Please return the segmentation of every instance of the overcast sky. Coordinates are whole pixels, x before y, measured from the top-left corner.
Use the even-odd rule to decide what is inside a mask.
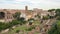
[[[56,8],[60,8],[60,0],[0,0],[0,10],[1,8],[6,9],[25,9],[23,8],[27,5],[29,8],[30,9],[36,8],[45,9],[49,9]]]

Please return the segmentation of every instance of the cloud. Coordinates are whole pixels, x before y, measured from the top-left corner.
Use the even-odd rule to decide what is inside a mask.
[[[36,8],[40,8],[44,9],[55,8],[60,8],[60,4],[59,6],[60,2],[60,0],[0,0],[0,7],[3,8],[15,8],[20,9],[24,7],[26,5],[27,5],[31,8],[29,9]]]

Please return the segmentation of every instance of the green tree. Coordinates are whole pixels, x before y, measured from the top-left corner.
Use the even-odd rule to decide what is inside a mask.
[[[34,24],[33,26],[31,26],[27,29],[25,30],[28,31],[32,31],[30,30],[35,29],[35,28]]]
[[[43,20],[45,20],[49,19],[50,16],[43,16]]]
[[[19,24],[25,24],[26,22],[25,18],[23,17],[19,18],[18,21],[22,22]]]
[[[15,12],[17,13],[13,14],[13,17],[17,19],[17,21],[20,17],[21,13],[19,12]]]
[[[16,34],[17,32],[19,34],[20,30],[16,30]]]
[[[25,18],[24,17],[20,17],[21,13],[19,12],[17,12],[13,15],[14,19],[15,17],[17,21],[18,19],[17,23],[17,25],[19,20],[21,25],[26,23]]]
[[[34,16],[37,17],[39,19],[41,17],[38,13],[37,15]]]
[[[52,27],[48,32],[48,34],[60,34],[60,21],[58,21],[58,22],[53,24]]]
[[[60,16],[60,9],[56,9],[56,15],[59,16]]]
[[[48,12],[51,12],[55,10],[56,9],[49,9]]]
[[[32,24],[34,21],[33,17],[32,19],[31,17],[29,20],[28,18],[29,25],[33,25]]]

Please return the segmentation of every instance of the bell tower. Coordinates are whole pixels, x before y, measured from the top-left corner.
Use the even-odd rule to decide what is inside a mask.
[[[28,6],[25,6],[25,11],[28,11]]]

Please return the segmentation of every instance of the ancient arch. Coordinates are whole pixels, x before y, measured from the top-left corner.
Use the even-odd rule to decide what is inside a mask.
[[[5,10],[0,10],[0,23],[2,21],[3,22],[7,22],[11,21],[12,17],[12,15],[9,11]]]
[[[0,12],[0,19],[4,19],[5,17],[5,13],[4,12]]]

